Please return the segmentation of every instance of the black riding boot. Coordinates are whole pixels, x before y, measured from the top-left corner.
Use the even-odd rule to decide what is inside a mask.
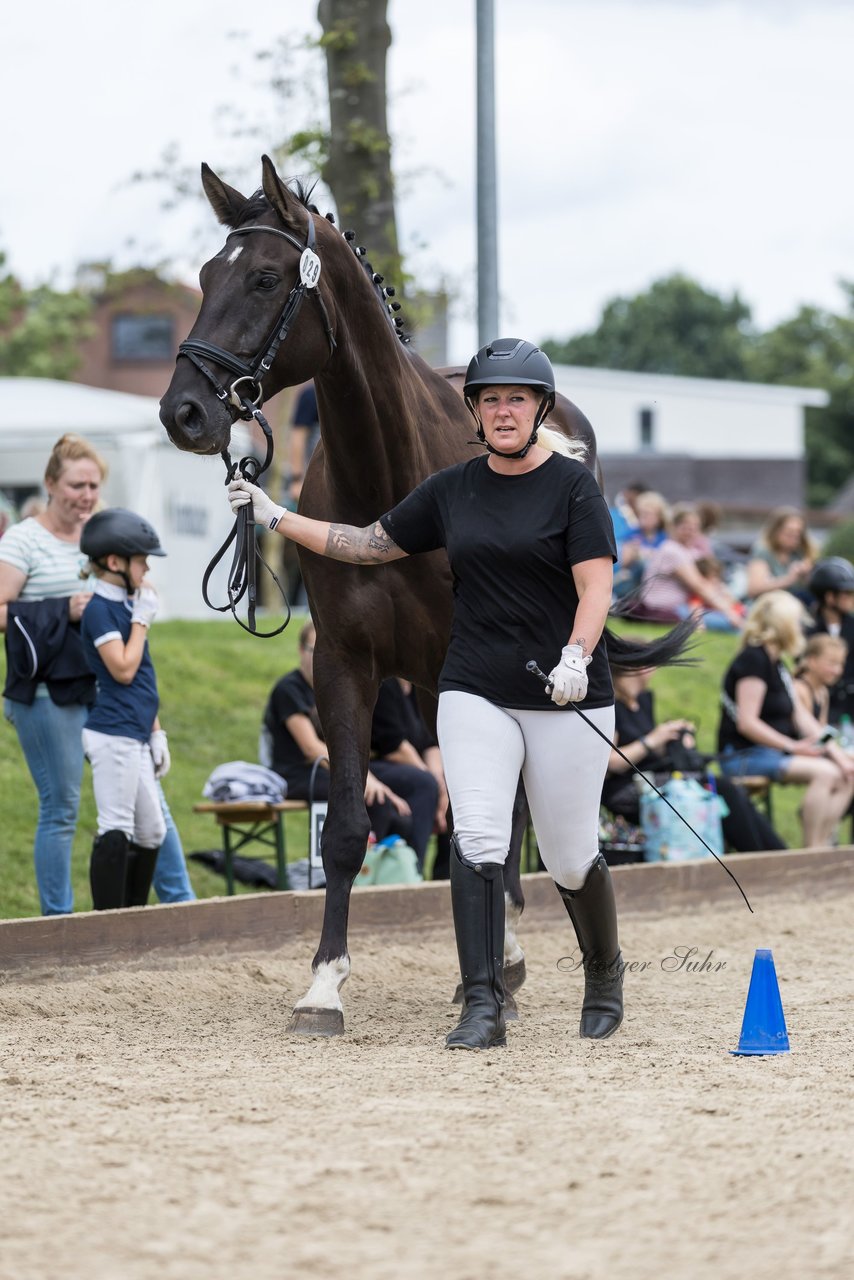
[[[458,1026],[445,1038],[448,1049],[478,1050],[505,1045],[503,965],[505,910],[502,864],[471,864],[461,857],[456,840],[451,837],[450,882],[454,923],[464,998],[464,1007]]]
[[[125,896],[124,905],[129,907],[147,905],[150,890],[159,850],[143,847],[131,841],[129,848],[125,886]]]
[[[94,909],[99,910],[122,908],[125,904],[125,886],[129,844],[127,834],[118,830],[110,830],[97,837],[94,841],[90,861],[90,883]]]
[[[618,938],[616,905],[610,871],[601,853],[590,869],[581,889],[573,891],[557,886],[574,928],[582,954],[585,977],[585,990],[580,1023],[580,1037],[604,1040],[616,1031],[623,1018],[622,961]]]

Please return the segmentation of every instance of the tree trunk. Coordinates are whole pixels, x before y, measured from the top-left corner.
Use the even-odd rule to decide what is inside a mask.
[[[400,280],[400,262],[395,217],[390,141],[386,113],[386,55],[392,39],[386,16],[388,0],[319,0],[318,19],[324,33],[321,42],[326,54],[331,130],[329,156],[322,175],[334,197],[342,226],[356,229],[358,243],[365,245],[373,268],[391,280]]]

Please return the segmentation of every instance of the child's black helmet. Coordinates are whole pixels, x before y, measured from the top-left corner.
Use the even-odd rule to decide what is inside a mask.
[[[839,592],[854,591],[854,566],[849,560],[839,556],[833,556],[817,561],[808,584],[810,592],[819,599],[828,592]]]
[[[135,555],[165,556],[166,552],[161,547],[157,533],[149,522],[134,512],[121,508],[110,508],[93,514],[83,527],[80,544],[81,550],[90,560],[95,561],[112,554],[128,557]]]

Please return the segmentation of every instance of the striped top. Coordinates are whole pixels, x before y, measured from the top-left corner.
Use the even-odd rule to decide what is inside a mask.
[[[71,596],[82,591],[91,590],[91,586],[79,577],[80,570],[87,563],[87,556],[80,551],[79,545],[61,540],[46,529],[34,518],[28,518],[10,527],[0,539],[0,559],[27,576],[18,597],[23,602]]]

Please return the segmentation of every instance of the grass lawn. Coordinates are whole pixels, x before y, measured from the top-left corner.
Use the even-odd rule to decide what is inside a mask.
[[[161,693],[161,719],[169,737],[172,767],[164,788],[187,853],[220,847],[219,829],[211,816],[192,813],[193,804],[202,799],[202,786],[215,766],[230,760],[256,761],[260,720],[268,693],[276,679],[297,665],[297,638],[302,620],[297,616],[282,635],[270,640],[253,639],[229,620],[155,623],[150,641]],[[0,919],[37,915],[39,908],[32,864],[32,841],[37,815],[36,794],[13,729],[4,719],[0,724]],[[696,645],[697,666],[659,671],[654,682],[658,719],[686,717],[697,723],[700,749],[714,751],[718,717],[717,700],[721,677],[738,644],[735,636],[705,634]],[[72,868],[77,909],[89,910],[88,860],[95,828],[95,811],[87,766]],[[800,830],[796,815],[802,789],[792,787],[775,792],[775,821],[782,836],[792,846],[799,844]],[[289,859],[304,857],[307,851],[307,817],[297,813],[286,818]],[[191,882],[200,898],[223,894],[224,879],[190,861]],[[661,628],[632,628],[638,636],[655,635]],[[0,651],[0,676],[5,681],[5,658]]]

